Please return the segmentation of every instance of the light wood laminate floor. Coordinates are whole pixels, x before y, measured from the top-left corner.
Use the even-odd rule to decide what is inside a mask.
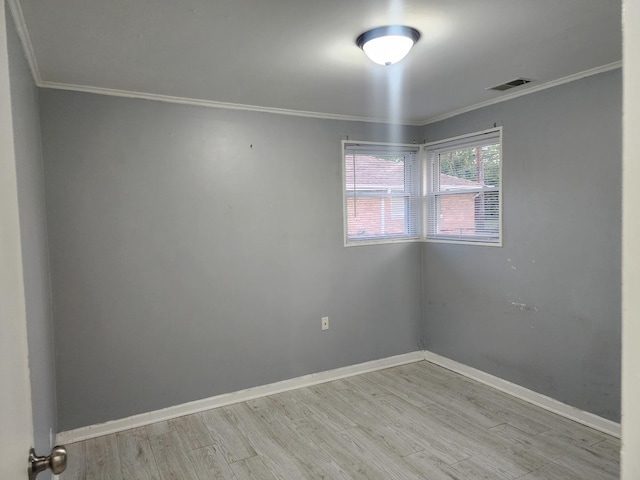
[[[423,361],[267,397],[68,445],[69,467],[60,480],[161,480],[258,479],[262,480],[331,479],[413,479],[450,480],[454,479],[597,480],[617,479],[619,474],[619,440],[548,412],[427,362]]]

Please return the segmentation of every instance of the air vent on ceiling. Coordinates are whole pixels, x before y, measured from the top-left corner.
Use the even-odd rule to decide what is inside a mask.
[[[511,81],[491,87],[487,88],[487,90],[503,91],[507,90],[523,85],[530,83],[533,80],[522,78],[521,77]]]

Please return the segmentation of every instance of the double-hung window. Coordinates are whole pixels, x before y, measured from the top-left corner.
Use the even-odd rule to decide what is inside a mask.
[[[462,243],[473,243],[489,245],[501,245],[502,237],[501,154],[501,127],[426,145],[426,195],[425,200],[426,240]]]
[[[415,145],[387,144],[343,141],[344,216],[346,245],[356,244],[414,240],[419,240],[420,235],[418,223],[420,184],[419,146]]]
[[[502,127],[422,145],[391,144],[343,141],[343,192],[345,245],[351,245],[400,241],[425,241],[502,246]]]

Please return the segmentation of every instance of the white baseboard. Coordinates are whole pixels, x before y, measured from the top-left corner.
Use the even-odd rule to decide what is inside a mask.
[[[429,351],[424,351],[424,359],[486,385],[554,413],[615,437],[620,438],[621,432],[620,424],[582,410],[508,381]]]
[[[441,366],[515,397],[607,434],[620,438],[620,424],[579,409],[482,371],[428,351],[417,351],[294,378],[278,382],[229,393],[107,422],[58,433],[56,437],[56,444],[67,444],[179,417],[291,390],[310,386],[352,376],[424,360]]]
[[[424,355],[422,350],[335,369],[302,376],[278,382],[237,391],[141,414],[134,415],[129,417],[58,433],[56,437],[56,444],[68,444],[92,438],[175,418],[274,394],[327,382],[379,370],[424,360]]]

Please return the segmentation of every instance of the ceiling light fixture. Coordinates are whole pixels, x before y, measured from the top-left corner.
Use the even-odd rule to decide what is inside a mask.
[[[382,65],[391,65],[400,61],[406,56],[420,37],[419,31],[411,27],[399,25],[392,25],[374,28],[363,33],[357,38],[356,43],[358,47],[362,49],[371,60],[376,63]]]

